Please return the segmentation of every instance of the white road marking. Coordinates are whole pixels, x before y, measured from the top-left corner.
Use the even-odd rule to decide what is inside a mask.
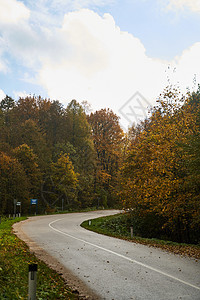
[[[107,252],[122,258],[127,260],[131,262],[141,266],[158,273],[175,280],[180,282],[193,288],[200,290],[200,287],[194,285],[180,279],[164,272],[152,267],[135,260],[118,253],[100,246],[94,244],[84,240],[71,235],[57,229],[52,226],[52,224],[64,219],[58,219],[49,223],[49,227],[55,231],[69,237],[89,245]]]

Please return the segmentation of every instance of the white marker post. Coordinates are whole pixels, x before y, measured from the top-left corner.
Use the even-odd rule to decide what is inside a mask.
[[[133,237],[133,227],[130,227],[131,236],[131,240]]]
[[[20,208],[20,212],[18,213],[18,217],[21,217],[21,202],[17,201],[19,202],[16,202],[16,206],[19,206]]]
[[[16,215],[16,205],[17,201],[18,200],[14,199],[14,210],[13,219],[15,219]]]
[[[36,291],[37,275],[37,264],[30,264],[29,267],[29,277],[28,294],[28,300],[36,300]]]

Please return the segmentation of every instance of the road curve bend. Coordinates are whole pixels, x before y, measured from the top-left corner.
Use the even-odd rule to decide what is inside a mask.
[[[47,256],[58,262],[74,279],[73,283],[78,289],[87,290],[91,299],[126,300],[132,299],[137,300],[173,300],[177,299],[192,300],[200,300],[200,261],[190,258],[183,257],[166,252],[162,250],[126,241],[101,235],[84,229],[79,225],[84,221],[99,217],[118,213],[118,211],[105,211],[101,211],[56,215],[37,217],[32,217],[27,221],[21,222],[20,229],[26,235],[26,239],[21,236],[26,242],[31,240],[36,247],[45,252]],[[19,232],[19,225],[16,225],[14,229]]]

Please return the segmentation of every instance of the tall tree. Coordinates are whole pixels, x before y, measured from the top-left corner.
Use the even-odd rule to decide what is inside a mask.
[[[16,157],[23,166],[24,169],[27,177],[28,186],[30,195],[32,197],[38,197],[39,195],[41,183],[41,173],[37,163],[38,159],[37,157],[31,148],[26,144],[23,144],[13,150],[13,152]]]
[[[57,143],[62,142],[64,141],[66,136],[65,134],[65,130],[64,125],[65,127],[64,109],[62,104],[57,100],[53,100],[55,101],[52,101],[50,106],[48,112],[46,120],[46,126],[47,141],[51,142],[53,146]]]
[[[79,190],[78,197],[81,201],[82,207],[86,207],[91,205],[94,197],[93,186],[94,175],[95,155],[94,147],[91,134],[91,129],[89,124],[84,110],[80,104],[76,100],[72,100],[67,107],[66,112],[66,125],[67,139],[70,144],[74,147],[76,155],[75,159],[70,156],[70,159],[75,162],[75,167],[76,171],[80,174],[79,183]]]
[[[15,101],[10,97],[6,95],[6,96],[0,103],[0,124],[1,128],[0,133],[0,139],[1,143],[5,143],[9,144],[11,142],[12,136],[12,128],[14,124],[12,113],[13,109],[15,106]],[[15,125],[16,127],[16,124]]]
[[[24,98],[20,97],[16,104],[15,110],[15,114],[16,118],[22,122],[31,119],[37,122],[38,120],[38,112],[37,97],[33,96],[28,96]]]
[[[42,189],[42,197],[47,206],[53,207],[57,206],[58,207],[64,206],[65,209],[70,208],[79,207],[79,203],[77,199],[78,177],[78,173],[75,172],[72,163],[69,158],[68,154],[62,154],[55,163],[51,163],[51,171],[49,175],[43,184]]]
[[[117,174],[120,166],[121,156],[123,144],[123,132],[119,124],[119,118],[112,110],[108,109],[102,109],[91,114],[89,118],[90,123],[92,128],[92,133],[97,160],[97,165],[95,177],[96,179],[96,185],[95,189],[101,199],[102,202],[108,200],[109,205],[114,205],[113,191],[117,183]]]
[[[28,198],[29,196],[28,183],[26,175],[22,165],[20,164],[18,160],[9,156],[2,152],[0,152],[0,175],[1,179],[0,184],[0,214],[12,214],[14,210],[13,209],[15,200],[22,202],[22,208],[23,212],[27,212],[28,206]]]
[[[51,152],[46,141],[46,135],[43,130],[40,129],[39,124],[34,121],[30,119],[28,120],[27,120],[18,127],[18,134],[17,132],[18,138],[16,142],[18,146],[22,144],[27,144],[33,151],[37,156],[38,160],[38,163],[41,170],[45,171],[45,169],[48,169],[48,166],[51,161]]]

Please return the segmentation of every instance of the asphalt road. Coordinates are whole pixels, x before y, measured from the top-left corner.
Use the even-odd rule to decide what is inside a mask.
[[[200,300],[200,261],[168,253],[158,249],[129,242],[105,236],[91,232],[80,227],[80,225],[83,221],[95,218],[100,216],[113,214],[118,211],[100,211],[92,212],[38,217],[34,217],[27,222],[23,223],[22,228],[25,233],[42,248],[68,269],[98,295],[98,299],[124,300],[133,299],[137,300],[141,299],[146,300],[170,300],[181,299]]]

